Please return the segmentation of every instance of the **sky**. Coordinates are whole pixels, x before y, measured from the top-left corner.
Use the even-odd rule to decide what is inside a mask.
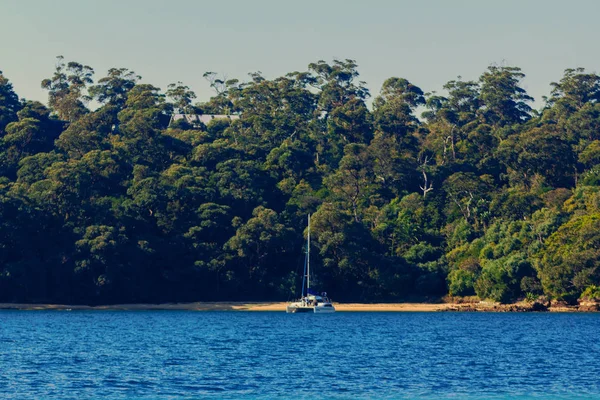
[[[142,81],[166,89],[168,84],[180,81],[195,90],[199,101],[206,101],[213,93],[202,76],[208,70],[228,78],[247,79],[250,72],[261,71],[266,78],[272,79],[293,71],[306,71],[308,64],[319,60],[354,59],[359,64],[360,79],[366,81],[372,95],[376,95],[385,79],[394,76],[406,78],[426,92],[444,93],[442,85],[460,75],[464,80],[477,80],[490,64],[519,66],[526,75],[522,85],[536,100],[535,107],[542,107],[541,97],[550,93],[550,83],[560,80],[565,68],[584,67],[591,72],[598,72],[600,53],[598,49],[600,1],[592,0],[419,0],[304,0],[300,1],[276,0],[169,0],[0,0],[0,70],[11,81],[19,97],[46,102],[47,94],[40,87],[41,80],[52,76],[57,55],[63,55],[66,61],[76,61],[94,68],[96,80],[104,76],[110,67],[127,67],[143,77]]]

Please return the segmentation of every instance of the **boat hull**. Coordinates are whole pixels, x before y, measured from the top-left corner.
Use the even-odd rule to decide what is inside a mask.
[[[290,305],[286,307],[286,313],[308,313],[325,314],[334,313],[336,309],[332,306],[300,306]]]
[[[289,313],[310,313],[314,312],[313,307],[303,306],[289,306],[286,308],[286,312]]]
[[[335,308],[331,305],[329,306],[319,306],[313,307],[314,309],[314,313],[321,314],[335,313]]]

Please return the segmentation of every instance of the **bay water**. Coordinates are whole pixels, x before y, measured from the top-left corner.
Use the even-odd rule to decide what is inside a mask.
[[[0,311],[0,399],[52,398],[69,399],[105,398],[120,399],[227,398],[286,398],[327,399],[346,398],[519,399],[542,398],[587,399],[600,398],[600,314],[508,313],[339,313],[328,315],[288,314],[278,312],[117,311],[7,311]]]

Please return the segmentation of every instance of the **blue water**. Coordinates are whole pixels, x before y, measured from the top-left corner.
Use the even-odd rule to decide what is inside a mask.
[[[50,398],[71,399],[94,398],[159,399],[184,398],[448,398],[456,399],[473,398],[600,398],[600,314],[414,313],[340,313],[329,315],[235,312],[127,311],[0,311],[0,399]]]

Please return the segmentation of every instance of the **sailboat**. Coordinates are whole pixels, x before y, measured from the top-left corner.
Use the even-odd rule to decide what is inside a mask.
[[[308,216],[308,229],[306,254],[303,277],[301,298],[289,304],[286,308],[286,313],[299,313],[303,312],[322,313],[331,313],[335,312],[335,308],[325,292],[319,293],[310,287],[310,213]]]

